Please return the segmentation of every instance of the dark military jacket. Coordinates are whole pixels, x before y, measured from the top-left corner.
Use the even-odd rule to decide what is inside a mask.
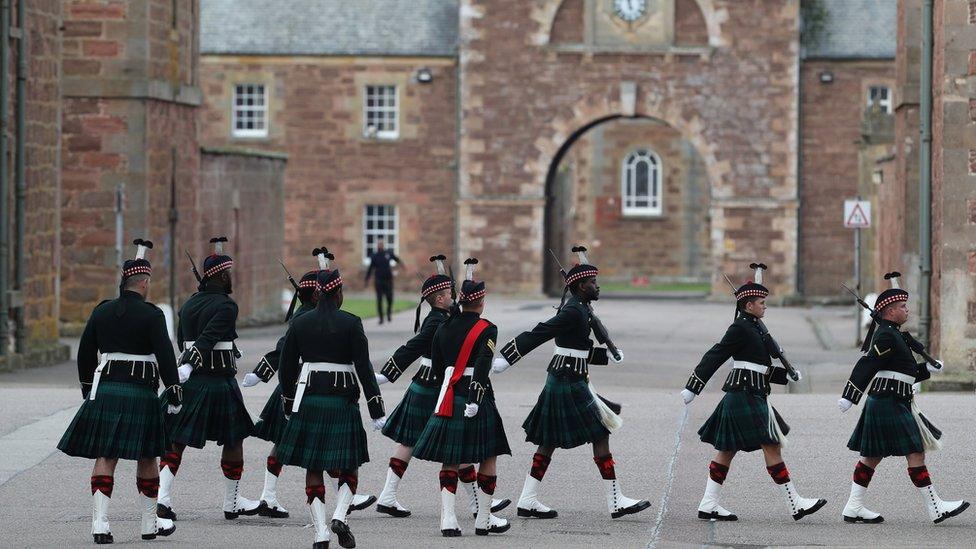
[[[285,335],[282,335],[277,342],[275,348],[264,355],[252,372],[264,382],[268,382],[278,372],[280,354],[284,344]],[[292,316],[288,323],[290,326],[294,319],[301,315],[314,309],[314,305],[308,305],[301,303]]]
[[[324,394],[348,396],[351,400],[358,401],[361,386],[371,418],[377,419],[385,415],[383,402],[368,353],[368,343],[360,318],[348,312],[329,308],[320,303],[314,310],[293,319],[285,337],[279,360],[279,381],[286,411],[290,411],[304,362],[322,362],[353,365],[355,375],[338,372],[316,372],[311,374],[305,394]]]
[[[233,341],[237,339],[236,324],[238,313],[238,306],[230,296],[219,290],[205,290],[193,294],[179,311],[180,326],[178,332],[178,344],[182,350],[185,346],[185,342],[194,341],[193,346],[199,350],[202,356],[202,364],[194,365],[194,374],[234,375],[236,371],[236,350],[214,350],[213,347],[219,342]]]
[[[843,397],[857,404],[877,373],[884,370],[895,372],[909,376],[917,382],[929,379],[930,374],[925,363],[917,363],[909,344],[916,343],[910,334],[900,331],[899,325],[887,320],[881,320],[877,326],[868,352],[858,360],[843,391]],[[907,383],[878,379],[871,387],[870,394],[894,393],[902,397],[911,398],[911,385]]]
[[[719,342],[706,352],[686,384],[685,388],[698,395],[709,380],[722,365],[730,358],[737,361],[743,361],[770,367],[768,376],[747,370],[731,372],[723,388],[726,391],[751,388],[769,392],[768,383],[786,384],[786,369],[772,366],[772,358],[779,358],[779,353],[755,316],[745,313],[740,313]]]
[[[501,354],[510,364],[514,364],[527,354],[547,341],[554,339],[557,346],[587,352],[589,357],[581,362],[582,366],[571,359],[554,357],[549,366],[549,371],[577,377],[586,377],[588,373],[585,364],[608,365],[607,349],[600,347],[594,347],[590,338],[591,326],[591,312],[588,306],[580,301],[576,296],[571,296],[554,316],[546,321],[538,324],[530,331],[523,332],[505,345],[501,350]]]
[[[461,377],[453,388],[455,396],[466,396],[468,403],[480,403],[485,397],[494,398],[489,378],[489,374],[497,336],[497,327],[489,322],[476,341],[469,357],[466,367],[474,368],[473,375]],[[432,345],[432,368],[437,378],[443,380],[447,367],[454,366],[468,333],[481,318],[478,313],[463,312],[456,318],[443,324],[436,332]]]
[[[156,389],[160,378],[167,388],[178,387],[178,377],[175,356],[167,331],[164,314],[158,307],[145,301],[139,293],[125,290],[120,297],[100,303],[90,315],[80,340],[77,358],[78,372],[83,394],[86,398],[91,388],[95,369],[98,364],[97,352],[106,353],[116,352],[137,355],[155,355],[158,374],[151,369],[133,368],[130,362],[127,367],[114,367],[103,371],[101,381],[115,379],[145,383]]]
[[[435,333],[449,316],[449,311],[433,307],[424,320],[418,332],[406,343],[398,348],[382,368],[380,373],[387,377],[391,382],[397,381],[408,367],[420,357],[431,359],[431,348]],[[432,369],[422,366],[413,377],[412,381],[424,386],[433,388],[441,385],[441,378],[435,375]]]

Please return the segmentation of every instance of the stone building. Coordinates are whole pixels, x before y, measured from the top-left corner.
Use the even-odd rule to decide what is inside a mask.
[[[291,157],[286,177],[286,241],[290,261],[308,256],[306,248],[324,239],[348,263],[359,264],[380,236],[392,241],[410,265],[418,266],[433,250],[483,258],[485,276],[512,292],[534,294],[559,287],[558,274],[545,249],[566,250],[573,242],[587,242],[609,280],[705,281],[724,294],[720,272],[741,274],[743,265],[759,258],[773,267],[769,276],[777,296],[839,297],[838,281],[850,279],[853,260],[850,232],[842,227],[842,198],[857,195],[863,158],[862,123],[872,101],[890,112],[894,72],[894,3],[883,0],[809,0],[802,14],[815,14],[817,33],[802,32],[800,1],[661,0],[631,4],[607,0],[378,0],[357,3],[292,1],[286,11],[259,1],[212,0],[203,6],[202,77],[205,111],[202,131],[207,141],[287,151]]]

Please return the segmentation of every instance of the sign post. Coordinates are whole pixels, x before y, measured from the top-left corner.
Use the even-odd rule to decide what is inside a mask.
[[[870,228],[871,220],[871,205],[869,201],[864,201],[859,196],[855,199],[849,199],[844,202],[844,227],[854,229],[854,285],[856,290],[861,293],[861,228]],[[855,347],[861,344],[861,334],[860,307],[857,305],[855,317]]]

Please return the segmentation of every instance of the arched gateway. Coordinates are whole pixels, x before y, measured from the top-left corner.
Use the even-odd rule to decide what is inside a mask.
[[[767,0],[746,3],[729,0],[653,0],[621,7],[612,0],[462,0],[460,27],[460,93],[465,98],[460,115],[458,228],[459,256],[476,255],[483,259],[486,276],[496,287],[536,294],[546,286],[545,245],[564,241],[553,237],[555,208],[565,208],[553,186],[567,157],[584,145],[595,156],[593,141],[620,124],[645,125],[649,133],[669,131],[666,141],[687,153],[679,163],[684,171],[695,170],[694,181],[703,181],[704,214],[676,229],[705,256],[697,267],[719,292],[720,271],[741,271],[741,265],[759,257],[774,267],[770,279],[778,295],[794,293],[797,223],[796,147],[797,99],[797,1]],[[595,174],[601,189],[616,188],[614,209],[655,216],[654,177],[664,187],[670,165],[654,148],[635,144],[622,158],[616,178],[608,170]],[[609,257],[619,251],[605,243],[594,261],[616,266],[625,263]],[[707,236],[698,239],[688,227],[706,225]],[[672,216],[689,218],[686,208],[672,211]],[[572,227],[567,232],[584,236],[594,233]]]

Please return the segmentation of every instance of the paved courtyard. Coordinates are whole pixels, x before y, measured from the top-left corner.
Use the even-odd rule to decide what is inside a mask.
[[[703,352],[722,335],[732,316],[731,304],[681,300],[603,300],[596,307],[626,356],[624,364],[593,368],[592,376],[601,393],[624,404],[624,426],[610,441],[626,495],[649,499],[653,506],[644,513],[615,521],[608,516],[602,485],[588,447],[556,452],[540,497],[561,514],[553,521],[516,519],[514,505],[499,514],[514,522],[509,533],[485,538],[474,536],[472,520],[462,520],[463,538],[449,539],[439,537],[436,465],[413,460],[401,485],[401,503],[414,512],[412,518],[396,519],[369,510],[353,514],[350,521],[360,547],[656,547],[847,546],[972,547],[976,510],[935,527],[929,522],[921,498],[907,477],[904,460],[892,459],[881,464],[869,490],[868,505],[886,517],[884,525],[848,525],[840,519],[856,457],[845,445],[861,409],[841,414],[834,405],[857,354],[853,346],[853,311],[849,308],[771,308],[766,322],[805,377],[801,392],[772,394],[771,401],[795,430],[783,455],[802,495],[829,499],[824,510],[795,524],[756,452],[740,456],[732,466],[722,504],[740,516],[739,523],[705,523],[695,517],[713,450],[699,441],[695,432],[717,403],[724,374],[720,370],[703,395],[685,409],[677,395]],[[81,400],[74,363],[0,375],[0,526],[0,545],[7,547],[68,547],[90,545],[90,462],[61,455],[54,447]],[[218,447],[210,445],[201,451],[187,450],[174,488],[173,503],[180,518],[174,536],[152,542],[153,546],[216,547],[307,547],[312,537],[305,503],[303,472],[286,466],[279,482],[279,499],[292,512],[289,519],[242,518],[236,521],[223,520]],[[919,397],[920,406],[944,432],[944,449],[929,458],[933,481],[945,498],[976,500],[976,476],[971,474],[976,438],[972,425],[976,401],[971,393],[926,393]],[[503,374],[492,378],[514,456],[499,458],[498,496],[516,499],[533,452],[520,427],[542,385],[551,347],[546,345]],[[121,462],[109,517],[117,544],[139,544],[134,464]],[[502,342],[551,314],[553,301],[494,300],[490,296],[486,317],[498,324]],[[392,324],[366,323],[374,366],[378,369],[392,351],[412,334],[413,311],[397,314]],[[369,430],[371,461],[360,470],[360,493],[379,493],[393,443]],[[238,377],[248,372],[284,329],[280,326],[241,330],[239,343],[245,353]],[[245,442],[244,494],[258,498],[269,444],[252,438]],[[273,388],[270,383],[243,390],[249,410],[256,417]],[[382,388],[389,412],[407,386],[407,379]],[[336,490],[328,488],[326,506],[332,507]]]

